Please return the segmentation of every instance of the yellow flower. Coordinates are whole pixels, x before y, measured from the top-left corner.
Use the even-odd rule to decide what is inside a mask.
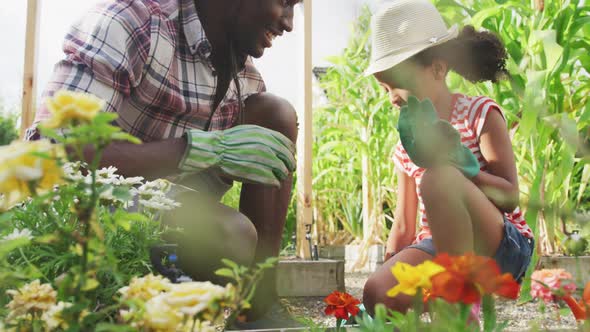
[[[432,285],[431,284],[430,278],[434,275],[444,271],[443,267],[430,261],[426,261],[418,266],[412,266],[406,263],[400,262],[396,263],[391,269],[394,276],[399,283],[387,292],[387,296],[394,297],[401,293],[412,296],[414,296],[418,289],[430,289]]]
[[[9,318],[16,318],[28,315],[29,314],[37,314],[45,312],[55,304],[57,293],[50,284],[40,284],[39,279],[25,285],[17,290],[8,290],[5,292],[13,298],[7,305],[10,311],[9,314]]]
[[[72,304],[67,302],[60,302],[52,306],[42,315],[42,319],[45,323],[49,331],[55,330],[59,328],[65,329],[69,328],[69,324],[63,319],[62,314],[63,310],[72,306]]]
[[[51,144],[48,140],[41,140],[32,142],[14,142],[7,146],[0,147],[0,195],[3,194],[4,198],[2,203],[4,208],[8,208],[32,195],[30,187],[33,186],[38,192],[45,192],[52,189],[57,184],[61,183],[63,171],[58,161],[66,155],[62,147],[63,146]]]
[[[61,128],[65,127],[72,122],[81,123],[90,123],[94,118],[104,107],[104,101],[93,95],[86,93],[69,91],[65,90],[61,90],[55,93],[53,97],[46,100],[46,108],[52,113],[52,117],[42,125],[48,128]]]
[[[118,292],[122,294],[122,300],[137,299],[141,300],[145,302],[165,291],[170,290],[172,284],[165,278],[161,276],[155,276],[151,274],[141,278],[134,277],[128,286],[121,288]]]
[[[190,317],[192,317],[199,313],[205,312],[213,306],[220,303],[228,296],[228,291],[226,288],[213,284],[210,282],[187,282],[189,283],[174,284],[169,292],[165,293],[165,301],[171,306]]]
[[[168,332],[166,331],[175,332],[181,326],[184,320],[184,315],[175,308],[169,305],[165,299],[165,294],[162,294],[151,299],[146,303],[143,318],[139,325],[146,328],[150,331]]]

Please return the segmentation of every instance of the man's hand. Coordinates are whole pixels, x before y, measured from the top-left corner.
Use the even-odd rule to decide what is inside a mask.
[[[296,168],[295,153],[295,144],[281,133],[255,125],[241,125],[230,129],[222,131],[207,132],[199,130],[191,130],[186,133],[187,141],[187,150],[184,157],[181,161],[179,167],[183,172],[196,172],[213,167],[219,167],[223,173],[237,180],[279,187],[281,181],[285,180]]]
[[[460,135],[452,125],[446,121],[439,119],[432,103],[427,99],[421,102],[415,97],[411,96],[408,101],[408,104],[402,107],[398,124],[398,128],[401,142],[409,157],[418,167],[429,168],[443,164],[450,164],[456,167],[464,173],[467,177],[471,178],[479,173],[479,164],[476,158],[470,150],[461,144],[461,139]]]

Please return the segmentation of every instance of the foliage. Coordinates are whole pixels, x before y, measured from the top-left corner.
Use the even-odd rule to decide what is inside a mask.
[[[526,218],[540,241],[543,254],[562,250],[559,245],[573,229],[579,229],[582,236],[590,236],[590,224],[586,214],[575,216],[573,212],[590,210],[590,192],[587,188],[590,180],[590,104],[588,99],[590,95],[590,26],[589,22],[590,7],[583,1],[524,2],[509,0],[433,0],[449,24],[471,25],[497,33],[506,45],[509,56],[507,67],[511,78],[498,84],[485,83],[471,84],[452,72],[447,80],[451,89],[470,95],[486,95],[496,100],[506,113],[515,152],[522,194],[521,205],[527,211]],[[364,78],[362,72],[368,61],[369,12],[365,8],[355,25],[349,46],[341,55],[331,58],[334,65],[321,80],[329,103],[314,112],[315,145],[314,177],[316,220],[324,233],[343,229],[358,238],[362,235],[364,211],[384,207],[386,211],[395,206],[393,167],[389,157],[398,138],[394,127],[396,114],[390,107],[373,78]],[[368,188],[374,188],[373,204],[362,200],[363,179],[369,180]],[[383,215],[376,213],[372,223],[383,224],[386,220]],[[362,160],[368,154],[370,162],[363,169]]]
[[[0,115],[0,146],[9,144],[13,141],[18,138],[18,133],[16,129],[16,125],[15,118],[11,116],[7,115]]]
[[[369,229],[367,224],[374,225],[376,229],[370,234],[364,234],[368,237],[374,236],[375,241],[382,240],[386,233],[383,229],[385,216],[392,216],[391,208],[395,207],[394,182],[394,166],[390,160],[398,139],[395,127],[397,113],[393,112],[384,92],[373,78],[364,77],[363,72],[367,66],[370,57],[369,40],[369,10],[365,8],[352,30],[352,36],[347,47],[341,55],[328,58],[334,64],[320,80],[328,100],[327,104],[319,107],[314,112],[314,156],[313,165],[314,205],[316,221],[321,234],[334,233],[342,229],[358,238],[363,236],[363,224]],[[320,243],[330,243],[330,238],[321,238]]]
[[[262,272],[276,263],[270,260],[249,270],[226,260],[232,275],[226,274],[237,285],[222,287],[207,283],[189,282],[176,285],[161,277],[149,276],[138,278],[152,272],[148,248],[160,242],[163,228],[160,222],[164,211],[173,209],[179,205],[166,196],[171,184],[163,179],[146,183],[142,177],[127,178],[117,175],[114,167],[97,169],[105,147],[115,140],[139,143],[137,139],[111,125],[117,115],[98,111],[105,106],[102,101],[92,96],[61,91],[54,96],[52,113],[55,118],[46,123],[53,127],[41,126],[43,136],[53,138],[58,144],[50,144],[45,140],[34,142],[16,142],[1,148],[0,191],[0,329],[14,327],[19,330],[50,331],[58,330],[79,331],[97,330],[122,331],[137,329],[144,331],[174,331],[181,327],[187,331],[214,331],[214,324],[222,324],[225,311],[230,308],[235,316],[247,307]],[[82,149],[89,146],[94,149],[94,157],[90,164],[66,162],[68,158],[83,160]],[[69,154],[62,153],[67,145]]]

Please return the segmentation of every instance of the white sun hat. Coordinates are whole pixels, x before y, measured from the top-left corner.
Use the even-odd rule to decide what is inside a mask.
[[[454,24],[449,30],[435,6],[428,0],[386,0],[381,3],[371,20],[372,38],[372,51],[370,64],[364,75],[370,75],[387,70],[424,50],[433,46],[441,44],[458,36],[458,27]]]

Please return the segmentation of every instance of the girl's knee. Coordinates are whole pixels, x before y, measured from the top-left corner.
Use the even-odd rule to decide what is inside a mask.
[[[452,166],[439,166],[441,167],[436,167],[426,170],[422,177],[420,185],[420,191],[423,197],[425,196],[440,195],[446,195],[450,192],[454,192],[460,187],[459,185],[465,178],[461,172],[456,168]]]
[[[379,304],[385,305],[388,309],[405,313],[411,305],[411,300],[406,299],[407,296],[401,295],[394,298],[386,296],[389,289],[388,283],[384,283],[378,275],[372,275],[365,284],[363,292],[363,303],[369,314],[373,315],[375,307]]]

